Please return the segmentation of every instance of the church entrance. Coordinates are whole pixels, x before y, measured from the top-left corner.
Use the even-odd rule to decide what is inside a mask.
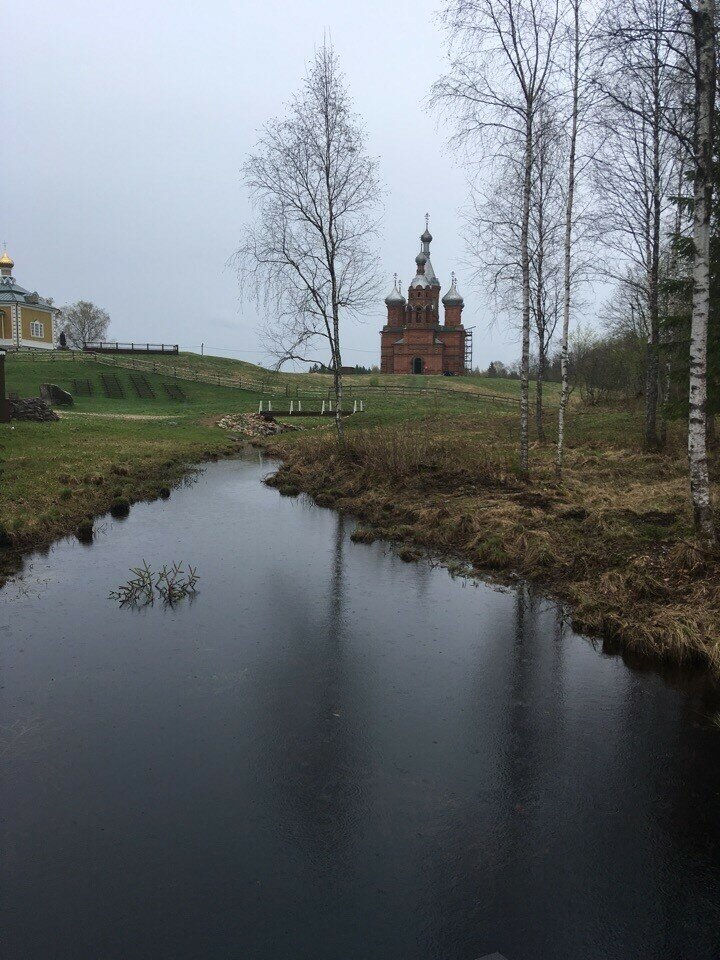
[[[412,374],[423,374],[423,358],[417,357],[412,360]]]

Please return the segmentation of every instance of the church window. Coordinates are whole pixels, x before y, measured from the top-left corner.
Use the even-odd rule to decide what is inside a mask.
[[[43,338],[44,334],[44,324],[38,321],[32,321],[30,325],[30,333],[32,337],[39,338]]]

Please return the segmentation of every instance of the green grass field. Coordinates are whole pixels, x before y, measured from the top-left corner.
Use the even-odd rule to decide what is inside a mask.
[[[182,417],[195,417],[235,410],[257,409],[257,396],[242,390],[230,387],[220,387],[197,382],[175,381],[169,376],[142,372],[155,395],[155,398],[141,399],[132,385],[131,377],[139,372],[85,360],[60,359],[35,361],[15,358],[10,355],[6,362],[6,385],[8,393],[15,391],[22,397],[39,396],[40,384],[44,382],[54,383],[74,395],[74,403],[66,412],[167,415]],[[105,396],[100,379],[103,374],[116,376],[125,394],[124,398],[112,399]],[[72,381],[77,378],[90,380],[93,392],[91,396],[76,395]],[[187,400],[170,400],[164,389],[165,384],[178,385],[186,396]]]
[[[23,396],[37,396],[42,382],[53,382],[75,396],[73,407],[63,409],[63,414],[119,414],[169,416],[195,420],[228,413],[256,410],[260,399],[270,400],[276,410],[289,409],[289,397],[260,393],[261,380],[277,389],[304,387],[324,392],[331,388],[331,377],[321,374],[291,374],[272,372],[241,361],[187,354],[153,357],[152,366],[143,366],[141,371],[55,353],[52,360],[8,356],[6,363],[7,390]],[[486,395],[506,396],[513,401],[520,395],[518,381],[481,378],[408,377],[359,375],[345,378],[350,388],[346,396],[346,408],[351,408],[355,399],[363,398],[365,407],[364,420],[376,423],[422,418],[428,415],[456,415],[476,412],[484,418],[500,412],[516,414],[516,404],[490,401]],[[252,376],[253,390],[172,377],[174,367],[209,379],[219,376],[242,383]],[[125,397],[112,399],[105,396],[101,384],[102,374],[117,376]],[[154,398],[140,399],[130,378],[142,373],[155,394]],[[78,378],[91,380],[93,396],[77,395],[72,382]],[[182,401],[168,399],[164,384],[178,384],[187,399]],[[321,392],[303,400],[304,410],[320,410]],[[550,385],[547,402],[551,405],[556,385]],[[381,387],[402,387],[404,392],[397,394]]]

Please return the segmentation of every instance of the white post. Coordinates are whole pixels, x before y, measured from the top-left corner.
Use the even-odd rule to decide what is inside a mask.
[[[357,413],[357,399],[354,400],[353,409],[353,414]]]
[[[289,414],[292,415],[293,413],[294,406],[292,400],[290,403],[290,409]]]
[[[364,402],[362,399],[360,402],[360,411],[363,412],[364,410]]]
[[[301,401],[302,400],[298,399],[298,411],[301,412],[302,410]]]
[[[259,408],[258,412],[261,413],[263,412],[263,401],[261,400],[259,404]]]
[[[322,401],[321,416],[323,416],[325,415],[325,402],[324,400]]]
[[[272,412],[272,403],[269,399],[268,404],[268,411],[271,412]]]

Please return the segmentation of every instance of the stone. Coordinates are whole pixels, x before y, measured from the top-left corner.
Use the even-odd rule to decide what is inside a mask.
[[[11,420],[44,422],[57,421],[60,419],[47,402],[40,398],[26,398],[24,399],[11,399],[9,402]]]
[[[271,416],[267,414],[250,413],[246,414],[227,415],[217,422],[218,427],[247,436],[272,436],[282,432],[298,430],[302,427],[279,423]]]
[[[49,383],[44,383],[40,385],[40,394],[41,398],[51,404],[63,405],[72,406],[74,402],[72,395],[55,384]]]

